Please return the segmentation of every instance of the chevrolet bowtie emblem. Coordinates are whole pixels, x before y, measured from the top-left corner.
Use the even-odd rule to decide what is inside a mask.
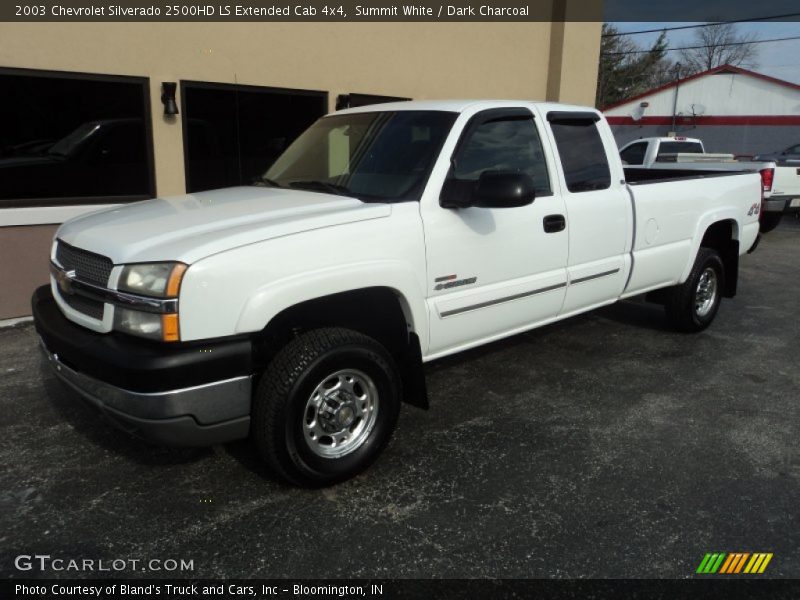
[[[67,294],[73,294],[72,285],[72,280],[74,280],[76,276],[76,270],[70,270],[68,271],[58,271],[56,275],[56,281],[59,289],[62,293]]]

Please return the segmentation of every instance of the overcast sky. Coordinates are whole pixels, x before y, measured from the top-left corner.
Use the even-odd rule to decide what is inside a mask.
[[[756,44],[757,54],[755,71],[781,79],[800,84],[800,39],[788,41]],[[760,40],[794,36],[800,36],[800,22],[759,22],[737,24],[737,29],[741,34],[752,33]],[[673,27],[698,23],[650,22],[614,22],[612,23],[620,32],[628,32],[666,27]],[[692,45],[696,29],[668,31],[668,47],[674,47]],[[658,38],[658,33],[630,36],[641,46],[649,47]],[[674,60],[678,60],[679,52],[669,52],[668,56]]]

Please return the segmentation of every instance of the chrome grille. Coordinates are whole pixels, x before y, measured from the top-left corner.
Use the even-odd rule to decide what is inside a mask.
[[[104,313],[104,304],[95,300],[74,294],[59,294],[65,303],[75,310],[81,313],[98,320],[102,320]]]
[[[77,248],[58,240],[56,251],[56,260],[66,271],[75,270],[77,279],[92,284],[106,287],[113,265],[112,261],[107,257]]]

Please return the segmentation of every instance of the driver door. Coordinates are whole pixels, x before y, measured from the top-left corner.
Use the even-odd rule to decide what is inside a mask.
[[[454,186],[463,189],[473,188],[484,171],[520,172],[529,175],[534,181],[537,196],[531,205],[509,208],[445,208],[440,205],[423,205],[428,281],[428,307],[430,318],[430,336],[429,356],[443,355],[529,328],[558,314],[565,296],[568,243],[564,200],[553,192],[554,171],[545,156],[539,124],[527,108],[490,109],[477,113],[466,125],[453,155],[451,168],[443,189]]]

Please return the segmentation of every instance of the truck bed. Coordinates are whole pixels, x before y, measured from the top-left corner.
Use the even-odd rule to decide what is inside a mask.
[[[749,169],[720,171],[715,169],[664,168],[625,167],[623,167],[627,183],[630,185],[637,185],[679,180],[702,179],[717,177],[721,177],[756,172]]]
[[[629,169],[625,170],[634,209],[633,269],[625,294],[627,296],[678,283],[686,278],[692,257],[696,254],[704,232],[712,223],[725,220],[731,224],[733,237],[738,240],[740,253],[746,252],[755,242],[759,230],[758,213],[753,207],[761,202],[760,178],[749,172],[729,172],[685,170],[660,171],[651,169]]]

